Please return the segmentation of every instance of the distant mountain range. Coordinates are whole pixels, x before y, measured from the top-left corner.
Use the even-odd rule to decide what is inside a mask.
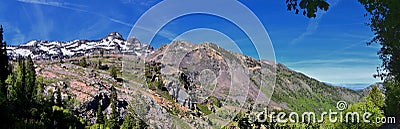
[[[17,46],[7,46],[9,59],[16,59],[19,55],[26,56],[31,55],[33,59],[40,59],[45,60],[54,59],[67,58],[81,56],[86,56],[100,53],[100,51],[104,51],[106,55],[111,53],[118,54],[129,54],[140,55],[148,53],[154,49],[146,44],[141,44],[138,39],[133,38],[127,39],[129,40],[124,40],[120,34],[116,32],[112,32],[102,39],[96,40],[76,40],[65,42],[56,41],[34,40],[28,42],[28,43]]]

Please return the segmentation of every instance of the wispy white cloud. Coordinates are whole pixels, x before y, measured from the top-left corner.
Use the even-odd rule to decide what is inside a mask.
[[[16,33],[13,38],[11,43],[14,43],[12,44],[17,43],[22,43],[25,39],[25,35],[23,34],[22,33],[19,28],[14,28],[14,31],[16,31]]]
[[[49,39],[49,34],[50,34],[53,28],[53,23],[52,19],[46,19],[41,8],[38,6],[34,6],[34,10],[32,11],[35,11],[34,15],[37,20],[36,24],[32,24],[31,26],[32,30],[30,33],[30,35],[39,34],[39,36],[47,39],[48,37]],[[41,31],[38,31],[39,30]]]
[[[157,34],[154,36],[160,36],[172,41],[178,36],[177,34],[172,31],[165,29],[157,30],[157,29],[147,25],[151,25],[152,24],[148,24],[143,26],[137,25],[134,28],[132,32],[132,29],[128,37],[129,38],[133,38],[131,37],[137,38],[143,43],[149,43],[154,41],[149,40],[154,38],[155,37],[151,37],[155,34]],[[155,20],[154,22],[156,22]]]
[[[154,4],[152,3],[154,3],[158,0],[121,0],[122,3],[127,4],[134,4],[144,6],[150,6]]]
[[[344,84],[361,83],[365,83],[372,84],[372,83],[380,81],[380,80],[373,77],[374,74],[376,74],[376,66],[374,65],[369,65],[365,66],[352,66],[342,67],[338,66],[334,67],[330,66],[329,67],[325,66],[320,66],[304,67],[296,68],[296,70],[321,81],[336,84]]]
[[[174,40],[177,36],[176,34],[171,31],[163,29],[162,30],[157,33],[157,34],[170,40]]]
[[[367,47],[379,50],[381,47],[381,45],[376,43],[373,43],[367,46]]]
[[[357,34],[349,33],[345,33],[344,32],[343,37],[348,38],[363,39],[368,39],[369,40],[373,38],[371,37],[367,34]]]
[[[108,18],[110,21],[121,24],[126,26],[133,27],[133,25],[129,23],[125,22],[124,21],[112,18],[102,15],[101,16]]]
[[[73,32],[73,37],[70,38],[75,38],[84,37],[88,39],[91,38],[99,38],[97,37],[92,37],[99,34],[104,35],[103,32],[106,31],[106,27],[105,29],[104,26],[109,26],[110,22],[109,23],[107,19],[100,19],[98,20],[89,26],[86,27],[78,30],[78,32],[74,33]]]
[[[12,39],[9,39],[9,44],[12,45],[17,45],[26,42],[26,39],[33,39],[39,37],[46,38],[44,39],[49,38],[49,36],[54,26],[52,19],[47,19],[45,18],[41,8],[40,8],[36,5],[35,5],[28,11],[24,6],[21,10],[26,14],[27,22],[31,25],[29,29],[25,30],[27,28],[19,28],[22,27],[14,24],[15,23],[6,22],[5,26],[6,25],[8,29],[11,34]],[[21,33],[23,29],[24,33]]]
[[[296,44],[300,42],[305,38],[315,33],[319,27],[320,22],[323,17],[327,12],[319,11],[318,13],[317,11],[317,16],[309,21],[305,32],[300,35],[292,40],[290,44]],[[330,10],[339,3],[339,0],[333,0],[331,1],[330,2]]]
[[[69,9],[77,11],[81,11],[85,12],[87,11],[79,8],[84,6],[81,5],[79,5],[63,2],[59,2],[43,0],[17,0],[20,2],[35,4],[45,5],[57,7]]]
[[[355,47],[366,43],[364,42],[361,42],[357,43],[353,43],[345,47],[335,50],[323,55],[325,57],[329,57],[333,55],[335,55],[339,53],[343,53],[342,52]]]
[[[158,2],[158,0],[121,0],[122,3],[125,4],[131,5],[136,7],[133,9],[135,9],[140,12],[143,12],[151,6]]]
[[[4,21],[6,20],[0,19],[0,23],[4,26],[2,27],[7,27],[4,29],[11,30],[9,31],[15,33],[12,37],[12,39],[8,39],[5,37],[4,41],[6,41],[8,45],[13,45],[23,42],[26,38],[26,37],[22,32],[19,27],[14,26],[8,22]]]
[[[289,66],[304,65],[304,64],[312,66],[324,65],[325,64],[334,65],[347,63],[360,64],[358,63],[367,64],[376,64],[377,58],[376,60],[374,59],[356,58],[349,58],[345,59],[321,59],[305,60],[293,62],[284,63]]]
[[[348,50],[357,47],[367,47],[375,49],[379,49],[379,45],[377,44],[372,44],[367,46],[366,44],[367,40],[368,42],[372,37],[363,36],[350,34],[344,34],[353,38],[356,38],[365,39],[354,43],[352,42],[350,42],[350,44],[342,48],[331,51],[328,53],[321,55],[324,57],[330,57],[334,55],[345,55],[345,53],[349,53]],[[372,54],[360,53],[357,55],[360,57],[369,57],[376,58],[376,53]]]
[[[17,0],[20,2],[33,4],[46,5],[51,6],[68,9],[72,10],[77,11],[88,13],[101,17],[106,18],[111,21],[115,23],[121,24],[124,25],[131,27],[133,26],[132,24],[107,16],[96,12],[92,12],[84,9],[82,9],[86,6],[74,4],[63,2],[59,2],[44,0]]]
[[[316,18],[315,19],[311,19],[308,23],[308,25],[305,32],[303,33],[299,36],[295,38],[291,41],[291,44],[296,44],[301,41],[306,37],[313,34],[318,28],[319,27],[319,23],[325,13],[318,13]]]

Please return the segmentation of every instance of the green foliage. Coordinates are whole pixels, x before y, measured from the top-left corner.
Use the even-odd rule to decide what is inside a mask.
[[[210,104],[215,106],[219,108],[222,107],[222,103],[221,102],[218,98],[214,96],[209,96],[211,97],[208,97],[209,102],[210,100]]]
[[[148,88],[154,91],[158,94],[163,98],[164,98],[170,102],[171,102],[172,105],[175,106],[176,102],[172,96],[168,93],[168,89],[166,89],[165,85],[164,85],[162,76],[161,75],[161,68],[160,63],[150,62],[146,62],[145,67],[145,77]],[[177,108],[170,108],[172,109],[167,109],[168,112],[172,114],[183,114],[183,112]]]
[[[204,113],[204,115],[208,115],[212,113],[211,110],[210,111],[206,104],[198,104],[197,107],[200,111]]]
[[[6,46],[7,46],[6,42],[3,42],[3,28],[0,24],[0,70],[2,73],[0,75],[0,92],[4,95],[6,95],[7,87],[5,85],[5,81],[7,78],[10,72],[9,68],[9,64],[7,54]]]
[[[375,122],[377,118],[381,118],[384,117],[383,112],[381,109],[383,106],[383,99],[382,94],[379,89],[375,86],[373,88],[365,98],[360,102],[359,103],[350,105],[351,106],[342,113],[346,115],[349,113],[355,113],[359,114],[360,118],[354,117],[344,117],[347,119],[342,121],[344,122],[338,122],[335,126],[335,128],[347,128],[351,129],[355,128],[370,129],[374,129],[380,127],[382,123]],[[364,113],[371,113],[371,116],[367,118],[369,121],[364,121],[362,115],[363,117]]]
[[[18,62],[16,72],[16,80],[14,84],[14,86],[18,92],[23,92],[26,81],[25,83],[25,63],[23,58],[21,57],[23,56],[19,56],[18,60],[16,61]],[[17,98],[20,99],[22,100],[22,98]]]
[[[374,32],[374,36],[371,41],[367,42],[368,46],[373,43],[377,43],[381,45],[381,48],[378,52],[379,57],[382,61],[381,67],[378,67],[378,74],[374,77],[380,77],[383,81],[385,78],[386,93],[385,110],[386,115],[395,116],[400,116],[400,109],[398,108],[400,104],[400,87],[399,83],[400,79],[400,19],[400,0],[358,0],[364,7],[367,12],[364,16],[369,16],[369,23],[367,23],[370,27],[373,32]]]
[[[110,73],[111,74],[109,75],[115,79],[117,79],[117,73],[118,75],[117,70],[117,68],[115,66],[111,66],[110,70],[109,68]]]
[[[56,123],[55,128],[82,128],[84,127],[83,123],[81,123],[79,118],[71,113],[68,109],[64,109],[63,107],[53,106],[53,116],[54,120],[57,124]]]
[[[293,72],[287,69],[280,65],[278,65],[277,71],[276,82],[276,86],[273,94],[271,99],[276,102],[281,103],[286,103],[291,110],[299,113],[308,112],[312,111],[316,113],[321,113],[330,109],[336,109],[335,106],[338,101],[343,100],[352,103],[360,99],[360,95],[354,91],[348,89],[337,87],[327,85],[316,80],[308,77],[302,74]],[[345,98],[343,95],[345,94],[350,94],[354,95],[353,98]],[[304,86],[305,83],[308,86]],[[319,115],[316,117],[320,117]]]
[[[295,14],[297,14],[300,12],[299,8],[304,11],[301,13],[309,18],[316,17],[316,12],[317,14],[318,9],[321,10],[327,11],[329,7],[329,3],[328,3],[324,0],[300,0],[300,3],[299,0],[286,0],[287,8],[287,10],[291,10],[295,11]]]
[[[399,109],[400,101],[400,87],[399,82],[398,82],[394,80],[386,80],[384,84],[386,87],[386,98],[385,102],[386,106],[385,108],[385,112],[387,116],[400,116],[400,107]]]
[[[32,60],[31,56],[28,56],[26,60],[26,73],[25,77],[26,77],[25,79],[26,83],[25,90],[26,94],[26,98],[29,99],[35,96],[32,96],[35,94],[35,90],[34,90],[36,86],[36,74],[34,64]]]
[[[62,95],[60,89],[56,89],[58,90],[54,93],[57,95],[56,100],[56,105],[62,107],[63,106]]]
[[[379,88],[377,86],[373,86],[372,89],[366,97],[367,101],[372,102],[376,107],[381,108],[384,106],[384,100],[383,95]]]
[[[101,51],[100,49],[100,54],[102,58],[104,54],[104,52],[103,48]]]
[[[167,91],[167,88],[166,90],[163,83],[163,79],[161,75],[161,67],[156,63],[152,62],[150,63],[146,63],[145,67],[145,71],[146,81],[149,88],[149,89],[156,90],[161,91],[159,92],[166,91]]]
[[[144,129],[148,127],[148,125],[142,120],[133,112],[130,113],[125,116],[125,119],[122,125],[121,124],[121,129]]]
[[[365,8],[367,12],[366,16],[370,15],[370,21],[368,24],[371,28],[374,33],[374,38],[366,44],[376,43],[380,44],[381,48],[378,53],[379,56],[382,61],[381,72],[376,76],[380,76],[383,80],[384,77],[390,77],[392,76],[396,78],[396,80],[400,80],[400,20],[400,0],[358,0]]]
[[[43,77],[37,77],[36,80],[36,87],[34,92],[34,96],[37,101],[39,101],[43,99],[44,99],[43,91],[44,87],[44,81]]]
[[[43,87],[42,83],[44,78],[36,78],[33,61],[29,57],[26,59],[19,56],[17,66],[14,73],[9,75],[8,76],[4,84],[7,86],[7,91],[8,93],[6,99],[8,105],[1,105],[1,109],[0,113],[3,118],[8,118],[0,122],[0,128],[83,128],[83,124],[78,117],[74,115],[67,109],[58,106],[54,106],[54,95],[50,95],[50,98],[45,99],[41,94]]]
[[[98,64],[97,62],[98,69],[102,69],[102,62],[99,58],[98,60]]]
[[[93,125],[88,128],[90,129],[106,129],[106,126],[104,124],[100,124],[96,123],[97,124],[93,124]]]
[[[350,105],[350,107],[346,110],[343,113],[344,116],[349,113],[355,113],[359,114],[360,117],[346,117],[342,118],[344,119],[342,123],[339,122],[333,126],[336,128],[343,128],[354,129],[352,128],[373,129],[377,128],[383,123],[376,123],[375,121],[377,117],[383,117],[383,111],[380,110],[373,102],[369,101],[364,101],[359,103]],[[362,117],[365,112],[368,112],[372,114],[367,120],[371,121],[369,122],[364,121]],[[347,118],[347,122],[346,120]]]
[[[343,117],[344,120],[341,122],[339,117],[337,122],[331,123],[329,122],[329,118],[324,117],[325,123],[317,123],[313,122],[309,123],[305,122],[290,123],[292,122],[284,123],[278,123],[270,120],[272,118],[276,118],[277,116],[276,114],[271,117],[267,117],[265,122],[262,123],[258,122],[254,122],[250,121],[250,117],[249,112],[246,113],[242,112],[238,114],[234,117],[233,122],[230,123],[228,127],[251,128],[259,128],[263,126],[267,128],[324,128],[346,128],[350,129],[357,128],[361,128],[372,129],[380,127],[382,123],[376,123],[376,118],[380,118],[384,117],[382,109],[384,105],[384,99],[381,92],[378,87],[374,86],[367,96],[362,99],[359,103],[353,104],[347,109],[345,111],[341,112],[344,116],[348,113],[354,113],[352,112],[358,113],[360,116],[358,123],[356,118],[348,117],[348,120],[346,122],[346,117]],[[310,101],[304,101],[304,99],[298,99],[299,96],[296,96],[297,100],[296,104],[302,105],[305,109],[304,110],[312,111],[314,109],[308,109],[306,105],[301,104],[313,104],[316,102]],[[371,116],[366,119],[371,122],[363,121],[362,117],[365,112],[371,113]],[[287,114],[290,112],[282,110],[275,110],[274,113],[280,112],[284,112]],[[298,114],[302,114],[301,109],[294,109]],[[321,115],[316,115],[317,120],[322,119],[317,117]],[[287,120],[288,115],[286,117],[281,119]],[[270,115],[272,113],[266,113]],[[334,109],[333,107],[329,109]]]
[[[83,67],[87,67],[87,65],[88,65],[85,57],[84,57],[80,60],[78,65]]]
[[[0,74],[0,116],[3,118],[0,122],[0,128],[31,128],[35,129],[50,128],[84,128],[83,124],[79,118],[74,115],[67,109],[58,106],[54,106],[54,96],[50,95],[46,98],[42,96],[43,84],[43,78],[37,78],[34,65],[34,63],[29,55],[26,59],[19,55],[15,69],[12,70],[9,64],[7,55],[5,50],[6,44],[3,40],[2,29],[0,25],[0,70],[3,74]]]
[[[110,96],[111,102],[111,107],[112,111],[109,119],[107,122],[107,127],[110,127],[111,129],[115,129],[119,128],[119,120],[118,122],[119,112],[117,110],[117,102],[118,104],[117,97],[117,93],[115,88],[113,87],[111,87],[111,98]]]
[[[105,122],[104,117],[105,119],[105,117],[102,111],[101,104],[100,102],[102,101],[99,99],[98,106],[96,114],[96,119],[97,117],[96,122],[98,124],[104,124]]]
[[[7,88],[7,97],[8,101],[13,103],[14,102],[17,100],[17,92],[15,88],[13,75],[9,75],[6,81],[5,81]]]
[[[244,112],[239,112],[233,119],[234,122],[236,122],[232,125],[238,127],[242,129],[244,129],[251,128],[252,126],[249,120],[250,120],[250,118],[248,114]]]

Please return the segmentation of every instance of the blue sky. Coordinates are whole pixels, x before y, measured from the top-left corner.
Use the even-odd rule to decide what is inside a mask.
[[[344,85],[360,84],[365,85],[378,81],[372,77],[380,63],[377,53],[379,46],[375,44],[367,47],[366,43],[374,36],[369,27],[364,24],[369,19],[363,16],[365,12],[364,8],[355,0],[330,0],[331,8],[326,12],[319,12],[316,18],[309,19],[302,15],[296,15],[292,12],[286,10],[285,0],[260,1],[249,0],[240,2],[251,10],[259,19],[266,29],[272,42],[277,62],[283,63],[290,68],[325,82]],[[67,41],[77,39],[98,39],[103,37],[107,34],[115,31],[120,33],[126,38],[129,34],[134,24],[142,14],[161,1],[149,0],[145,1],[133,0],[64,0],[1,0],[0,5],[0,22],[4,27],[4,39],[10,44],[17,45],[34,39]],[[156,47],[175,39],[186,40],[193,42],[202,42],[207,41],[220,42],[220,45],[232,50],[239,47],[245,55],[255,56],[254,49],[246,44],[249,40],[241,30],[229,21],[219,17],[202,14],[194,14],[177,18],[164,26],[153,40],[152,45]],[[238,47],[229,43],[223,44],[230,38],[236,42]],[[229,8],[229,5],[220,5],[221,9]],[[240,13],[236,15],[240,18]]]

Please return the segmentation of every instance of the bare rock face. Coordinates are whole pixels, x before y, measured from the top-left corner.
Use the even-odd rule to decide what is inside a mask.
[[[108,119],[110,117],[112,112],[111,105],[110,93],[105,92],[101,92],[99,93],[89,100],[85,102],[77,108],[75,111],[81,117],[88,120],[92,123],[94,124],[97,118],[96,117],[96,113],[98,109],[98,105],[100,104],[101,105],[101,109],[102,111]],[[116,109],[119,113],[119,119],[123,119],[128,112],[128,103],[126,100],[122,99],[118,99],[116,103]]]
[[[238,110],[247,110],[251,107],[262,104],[265,108],[269,102],[273,88],[273,83],[275,79],[274,68],[273,63],[256,60],[252,58],[225,50],[212,43],[194,44],[182,41],[175,41],[157,49],[152,53],[145,57],[145,62],[149,62],[148,64],[159,64],[160,70],[160,74],[158,78],[162,78],[163,84],[168,93],[177,104],[171,108],[182,106],[182,111],[187,111],[190,115],[183,116],[183,120],[190,125],[200,125],[203,127],[217,126],[227,124]],[[207,115],[205,110],[209,110],[213,112],[228,112],[201,119],[189,119],[200,116]],[[214,105],[209,103],[221,103]],[[218,120],[216,123],[209,122]],[[149,66],[155,67],[154,65]]]
[[[255,101],[259,93],[257,85],[261,85],[260,82],[267,80],[274,80],[273,76],[267,76],[267,74],[273,74],[273,67],[269,64],[258,61],[252,58],[234,53],[223,49],[211,43],[198,44],[194,44],[181,41],[175,41],[173,43],[163,46],[147,57],[146,61],[152,61],[159,62],[165,66],[161,70],[167,88],[170,94],[175,97],[180,104],[185,105],[191,105],[187,103],[202,103],[207,97],[214,96],[220,98],[230,98],[230,101],[238,101],[238,104],[245,103],[246,99]],[[255,79],[259,82],[254,82],[252,77],[263,77],[263,79]],[[262,68],[261,65],[268,65],[269,67]],[[268,100],[267,96],[263,98]],[[262,96],[266,96],[264,93]]]

